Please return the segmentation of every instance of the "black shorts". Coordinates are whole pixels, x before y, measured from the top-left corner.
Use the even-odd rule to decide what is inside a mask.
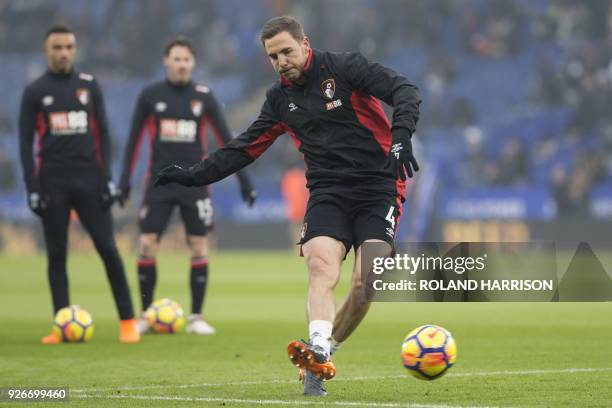
[[[371,239],[378,239],[389,243],[394,246],[395,235],[401,212],[401,202],[396,195],[388,193],[375,193],[357,196],[349,191],[339,189],[333,192],[314,193],[309,200],[302,229],[301,239],[298,244],[303,244],[315,237],[322,236],[328,236],[342,242],[346,249],[347,254],[352,246],[356,249],[365,241]]]
[[[145,194],[145,198],[139,212],[139,224],[141,233],[153,233],[162,235],[172,214],[174,207],[178,205],[187,234],[202,236],[207,234],[214,227],[213,210],[207,188],[191,188],[180,186],[173,186],[169,189],[162,188],[149,188]]]

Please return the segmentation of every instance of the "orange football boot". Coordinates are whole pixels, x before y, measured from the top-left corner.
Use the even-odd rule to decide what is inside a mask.
[[[138,343],[140,340],[140,335],[138,330],[137,325],[136,319],[132,318],[127,320],[120,320],[120,332],[119,341],[122,343]]]
[[[62,340],[55,330],[52,330],[50,334],[42,338],[41,341],[42,344],[50,345],[54,345],[62,343]]]
[[[335,365],[329,360],[327,355],[322,350],[318,350],[319,346],[313,346],[304,341],[293,341],[288,344],[287,349],[289,359],[294,365],[302,369],[306,369],[322,380],[330,380],[335,376],[336,370]],[[300,369],[300,379],[302,381],[304,373]]]

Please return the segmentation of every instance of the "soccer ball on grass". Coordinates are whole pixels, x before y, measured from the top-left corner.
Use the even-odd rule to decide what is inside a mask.
[[[54,320],[53,331],[65,342],[84,342],[88,341],[92,338],[94,330],[94,326],[92,317],[89,312],[77,305],[73,305],[60,309],[57,313]]]
[[[165,298],[153,302],[150,307],[146,310],[144,315],[152,331],[156,333],[176,333],[182,330],[186,322],[183,310],[178,303],[169,299]]]
[[[452,367],[456,360],[457,354],[457,347],[454,339],[448,331],[441,327],[434,325],[424,325],[415,329],[408,334],[403,342],[401,350],[401,355],[404,365],[414,377],[424,380],[433,380],[441,377]]]

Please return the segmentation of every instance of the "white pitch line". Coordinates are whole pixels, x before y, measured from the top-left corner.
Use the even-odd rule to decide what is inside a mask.
[[[110,388],[104,388],[100,389],[96,388],[86,389],[76,389],[70,391],[72,392],[80,393],[95,392],[124,391],[130,391],[145,390],[171,388],[176,389],[199,388],[230,386],[260,385],[273,384],[291,384],[298,383],[297,379],[293,380],[276,380],[254,381],[231,382],[223,383],[209,383],[187,384],[163,384],[144,386],[129,386]],[[387,378],[385,377],[371,377],[374,378]]]
[[[462,377],[485,376],[519,375],[528,375],[551,374],[562,374],[583,373],[612,371],[612,367],[605,368],[578,368],[556,369],[527,370],[521,371],[506,371],[482,372],[451,373],[445,376],[447,377]]]
[[[130,395],[114,395],[106,396],[85,394],[81,394],[73,397],[86,399],[90,398],[97,399],[101,398],[124,399],[155,401],[177,401],[200,402],[214,402],[244,404],[257,405],[322,405],[367,407],[404,408],[495,408],[493,407],[479,406],[475,407],[451,405],[402,403],[373,402],[353,401],[330,401],[282,400],[277,400],[263,399],[265,400],[210,397],[186,397],[164,396]]]
[[[259,385],[278,384],[297,384],[297,379],[295,380],[277,380],[255,381],[249,381],[218,383],[180,384],[162,384],[143,386],[129,386],[110,388],[70,389],[70,391],[76,393],[104,392],[123,391],[133,391],[159,389],[169,388],[178,389],[199,388],[233,386]],[[612,366],[605,368],[578,368],[556,369],[527,370],[513,371],[470,372],[448,373],[445,378],[458,377],[500,376],[513,375],[526,375],[559,374],[586,373],[593,372],[612,371]],[[363,376],[342,378],[342,377],[334,379],[333,382],[346,381],[358,381],[381,380],[404,378],[409,378],[411,376],[407,375],[385,376]]]

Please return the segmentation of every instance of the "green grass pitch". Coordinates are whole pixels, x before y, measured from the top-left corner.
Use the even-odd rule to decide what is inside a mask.
[[[292,406],[325,403],[332,406],[413,407],[472,406],[529,407],[604,407],[612,405],[612,303],[448,303],[444,304],[376,303],[360,328],[335,356],[338,377],[328,383],[328,396],[324,400],[303,398],[296,370],[287,360],[285,346],[289,340],[308,336],[305,316],[306,274],[302,259],[285,252],[219,252],[212,255],[210,282],[204,315],[219,330],[216,336],[200,337],[186,334],[145,336],[139,345],[119,345],[116,314],[100,261],[96,256],[71,255],[69,269],[72,303],[81,304],[93,314],[96,328],[91,343],[42,346],[38,340],[49,331],[52,322],[44,256],[26,257],[0,256],[0,386],[70,387],[70,406],[181,406]],[[447,376],[432,382],[423,382],[410,377],[400,363],[399,350],[403,338],[412,328],[427,323],[439,324],[453,333],[458,345],[458,360]],[[189,308],[187,254],[161,254],[158,258],[159,277],[156,298],[169,297]],[[126,263],[135,302],[137,285],[134,258],[127,258]],[[352,261],[346,263],[339,295],[345,293]],[[36,407],[65,405],[37,403]]]

